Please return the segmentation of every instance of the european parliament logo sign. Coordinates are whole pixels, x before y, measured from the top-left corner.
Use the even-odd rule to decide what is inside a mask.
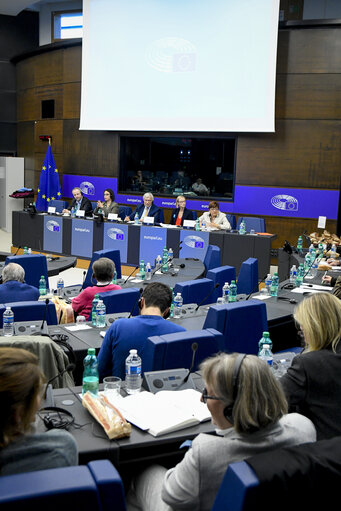
[[[118,240],[123,241],[124,239],[124,233],[121,229],[115,228],[111,228],[107,230],[107,235],[110,239],[114,240]]]
[[[45,216],[44,219],[43,244],[43,249],[48,252],[62,253],[63,225],[63,220],[60,218],[56,219],[52,219],[48,216]]]
[[[197,236],[191,235],[193,236],[187,236],[184,240],[185,245],[186,245],[191,248],[196,249],[203,249],[204,247],[204,239],[198,236]]]
[[[114,226],[110,223],[105,223],[103,230],[103,250],[119,250],[120,252],[121,261],[127,261],[128,234],[128,225],[121,225],[118,227]]]
[[[58,232],[60,231],[60,227],[59,223],[53,220],[50,220],[46,222],[46,228],[51,232]]]
[[[209,232],[201,232],[200,235],[189,235],[187,230],[180,230],[180,240],[182,243],[179,254],[181,258],[194,258],[199,259],[203,261],[206,255],[207,250],[209,242]]]
[[[276,195],[271,198],[271,203],[275,208],[286,211],[298,211],[298,200],[294,197],[290,195],[282,194],[280,195]]]
[[[95,187],[92,183],[87,181],[83,181],[79,186],[84,195],[94,196],[95,194]]]

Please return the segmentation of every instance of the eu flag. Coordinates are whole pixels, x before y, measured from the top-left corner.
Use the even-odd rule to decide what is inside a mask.
[[[59,178],[58,170],[55,163],[50,142],[49,143],[48,147],[42,168],[40,178],[37,194],[36,206],[38,211],[47,211],[49,204],[51,200],[56,200],[61,198],[61,188]]]

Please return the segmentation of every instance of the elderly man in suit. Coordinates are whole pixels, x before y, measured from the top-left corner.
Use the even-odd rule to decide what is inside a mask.
[[[2,284],[0,287],[0,303],[7,303],[23,301],[36,301],[39,297],[39,293],[38,289],[25,283],[25,270],[21,265],[14,263],[10,263],[5,266],[2,272]]]
[[[74,197],[70,205],[67,209],[63,209],[62,213],[67,213],[75,207],[76,211],[80,210],[84,210],[85,212],[85,216],[88,216],[92,214],[92,205],[89,199],[85,198],[80,188],[79,187],[75,187],[72,191],[73,197]]]
[[[139,220],[141,223],[146,216],[154,217],[156,223],[160,223],[161,219],[161,209],[153,204],[154,197],[152,193],[146,192],[143,196],[143,204],[139,205],[134,212],[132,212],[130,216],[125,217],[125,221],[134,220],[136,213],[138,214]]]

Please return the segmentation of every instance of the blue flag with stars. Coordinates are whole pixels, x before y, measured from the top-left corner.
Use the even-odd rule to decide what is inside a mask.
[[[50,142],[48,147],[42,168],[40,178],[37,194],[36,206],[38,211],[47,211],[50,201],[57,200],[61,198],[61,189],[58,170],[55,163]]]

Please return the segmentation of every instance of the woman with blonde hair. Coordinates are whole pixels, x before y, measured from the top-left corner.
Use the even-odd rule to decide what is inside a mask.
[[[328,293],[318,293],[306,298],[298,305],[294,314],[294,318],[299,325],[304,337],[305,345],[305,350],[293,359],[292,364],[285,375],[280,380],[290,405],[307,417],[314,423],[317,431],[317,439],[325,439],[341,435],[341,345],[340,341],[341,335],[341,303],[339,299]]]
[[[0,420],[0,475],[5,475],[79,464],[76,444],[74,439],[68,432],[61,430],[52,430],[45,433],[34,433],[33,428],[36,412],[40,407],[41,395],[44,389],[44,377],[38,365],[38,358],[33,354],[23,349],[17,348],[0,347],[0,407],[1,411]]]
[[[194,219],[192,211],[186,208],[186,199],[183,195],[179,195],[176,199],[176,208],[172,214],[171,216],[170,223],[172,225],[183,226],[184,219],[185,220],[192,220]]]
[[[216,427],[217,436],[206,434],[199,434],[194,440],[183,460],[175,467],[169,470],[160,466],[152,466],[136,478],[127,497],[127,510],[164,511],[183,509],[207,511],[211,509],[218,490],[229,463],[242,460],[253,455],[281,447],[315,441],[316,437],[315,429],[310,420],[296,413],[287,415],[287,403],[282,389],[265,362],[252,355],[222,353],[206,360],[201,364],[202,376],[206,384],[201,400],[207,405],[212,417],[212,422]]]

